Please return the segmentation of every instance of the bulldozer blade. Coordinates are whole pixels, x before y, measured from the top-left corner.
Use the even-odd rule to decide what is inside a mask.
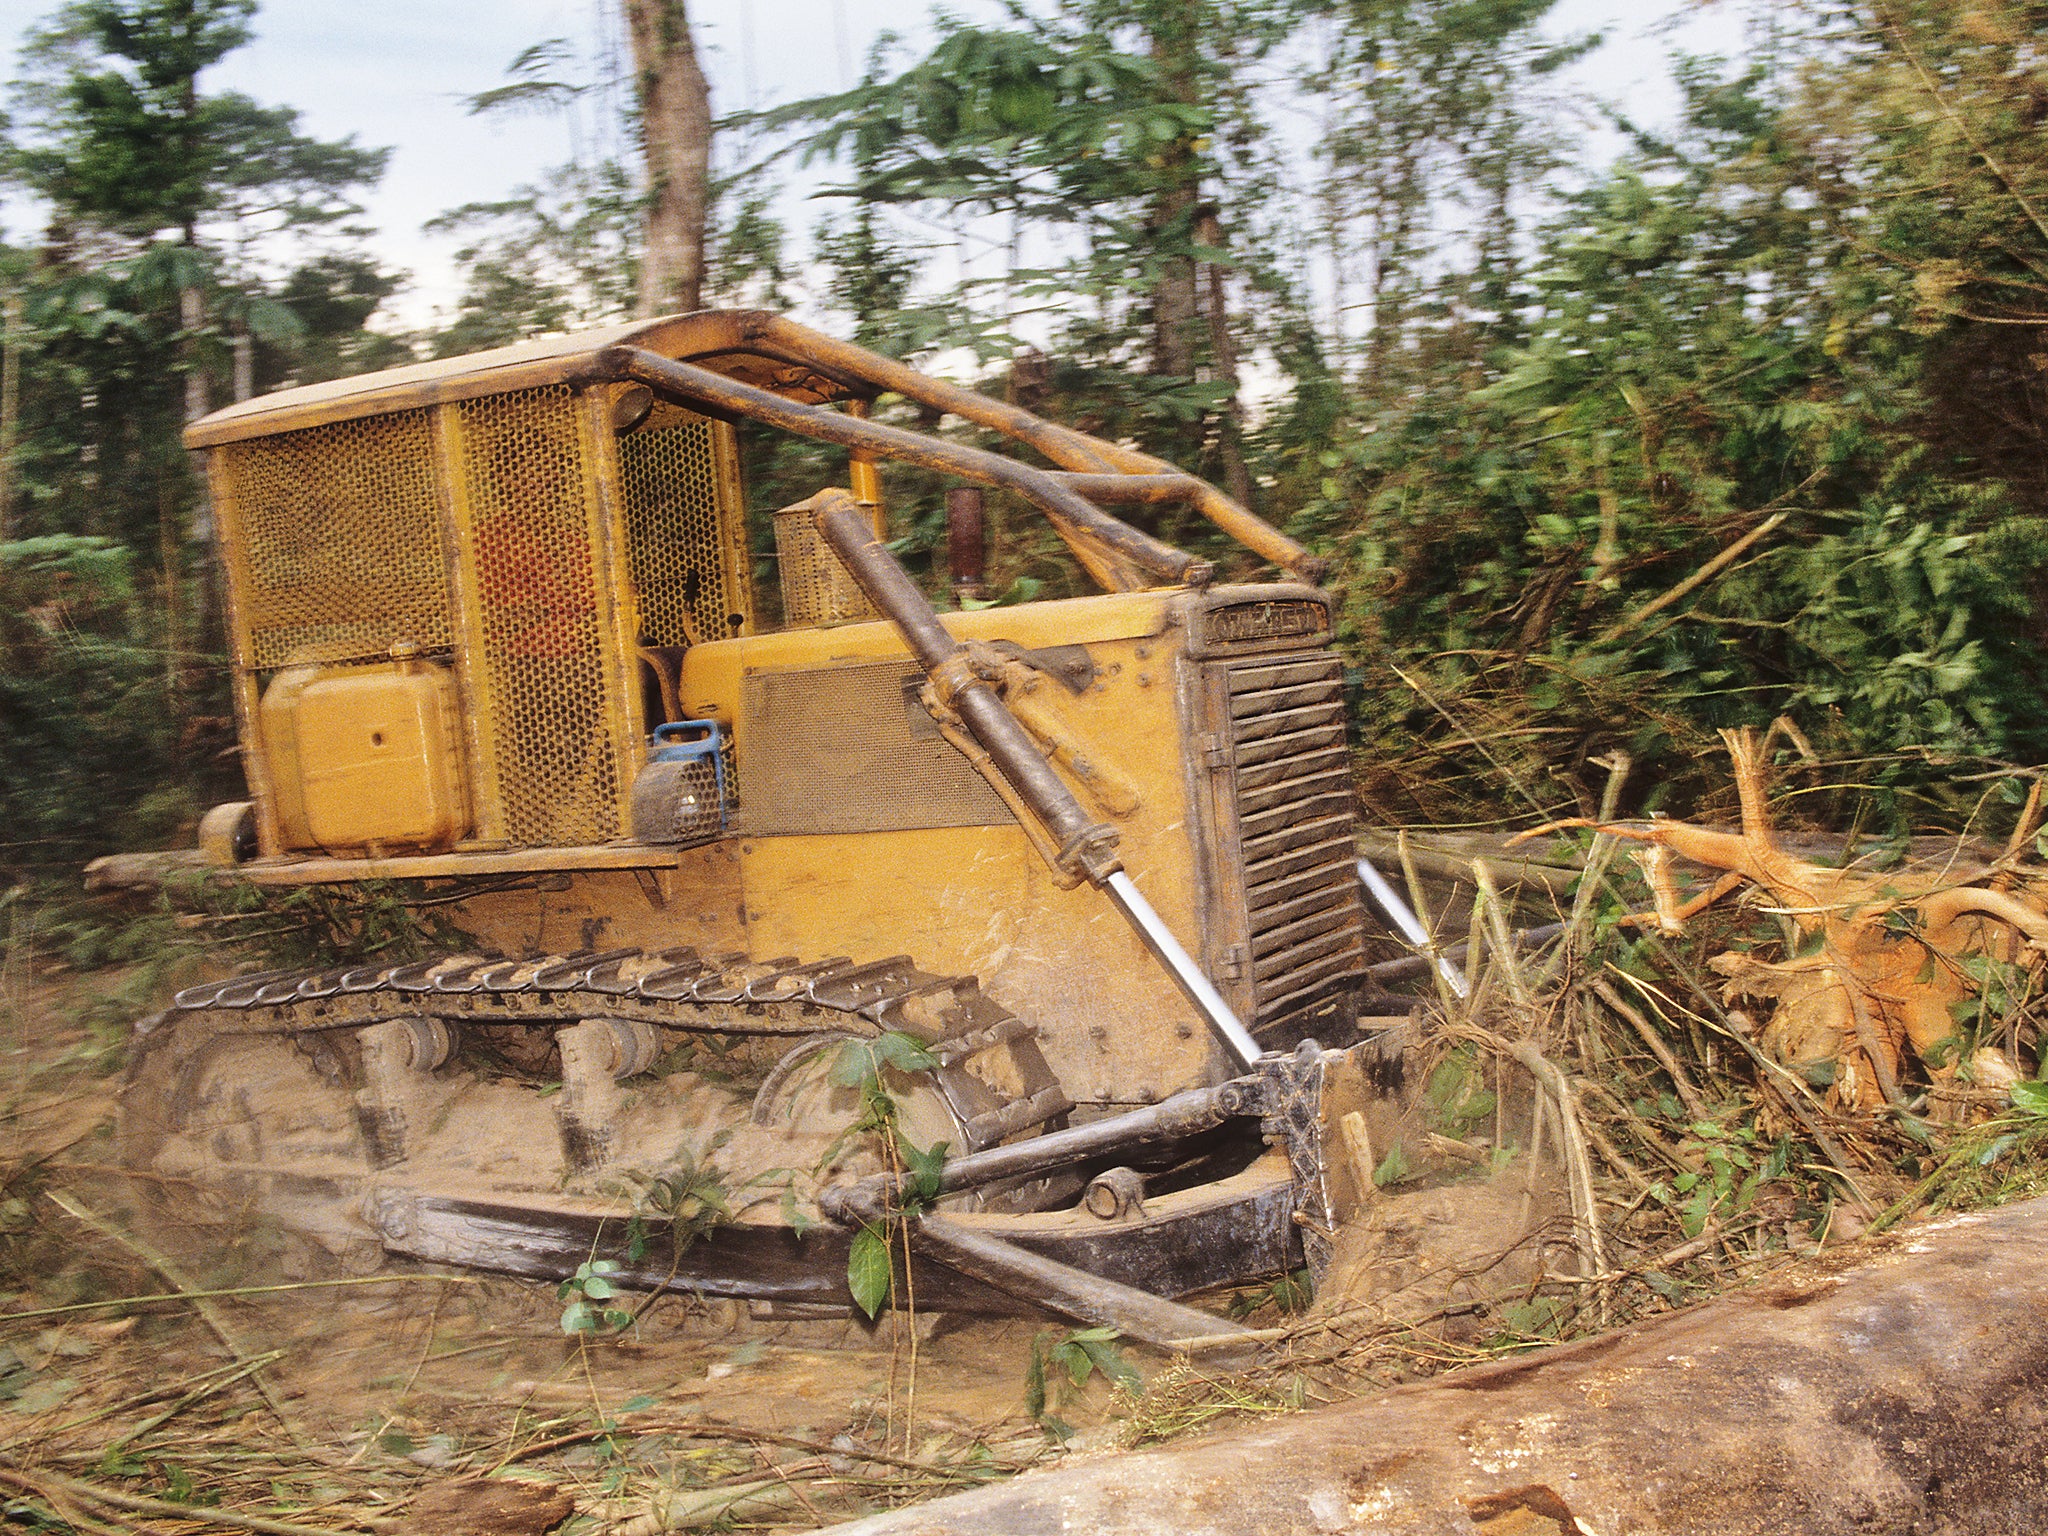
[[[479,1199],[389,1186],[372,1190],[362,1203],[365,1217],[388,1252],[421,1260],[554,1281],[592,1258],[609,1258],[620,1266],[616,1282],[638,1290],[669,1289],[753,1300],[852,1306],[844,1275],[853,1231],[823,1223],[800,1233],[787,1225],[737,1222],[677,1245],[672,1224],[596,1201]],[[975,1213],[947,1217],[946,1228],[990,1238],[1007,1247],[1153,1301],[1272,1276],[1300,1264],[1292,1178],[1284,1158],[1267,1156],[1232,1178],[1154,1197],[1139,1218],[1108,1222],[1082,1210],[1024,1215]],[[959,1269],[941,1251],[916,1276],[919,1307],[993,1315],[1030,1315],[1063,1308],[1025,1286],[1004,1285]],[[1228,1324],[1178,1306],[1167,1338],[1189,1337]]]

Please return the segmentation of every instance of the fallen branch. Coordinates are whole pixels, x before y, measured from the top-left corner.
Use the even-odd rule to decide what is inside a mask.
[[[207,1295],[185,1278],[180,1269],[151,1245],[109,1223],[62,1190],[48,1190],[47,1197],[63,1211],[96,1232],[132,1252],[188,1300],[238,1364],[249,1365],[252,1357]],[[301,1451],[313,1455],[314,1451],[259,1369],[252,1369],[249,1378],[290,1438]]]
[[[110,1509],[153,1515],[192,1524],[208,1524],[253,1532],[263,1536],[347,1536],[331,1527],[313,1527],[212,1506],[175,1503],[119,1491],[45,1470],[29,1475],[0,1467],[0,1481],[48,1497],[41,1484],[57,1489],[80,1501]],[[402,1532],[405,1528],[402,1522],[365,1517],[350,1517],[350,1523],[378,1531]]]
[[[1599,637],[1599,644],[1610,644],[1656,613],[1685,597],[1712,580],[1750,548],[1782,525],[1792,513],[1782,510],[1772,514],[1756,527],[1733,542],[1687,577],[1657,597],[1642,605],[1612,626]]]
[[[1640,1012],[1627,1003],[1602,976],[1591,981],[1591,989],[1597,997],[1632,1027],[1672,1081],[1679,1100],[1696,1121],[1711,1119],[1709,1108],[1677,1057]]]

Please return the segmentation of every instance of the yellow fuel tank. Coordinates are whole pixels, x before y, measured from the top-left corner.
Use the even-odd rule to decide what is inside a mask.
[[[463,767],[457,683],[448,669],[406,656],[389,665],[320,670],[315,677],[293,676],[281,697],[265,698],[264,722],[275,734],[273,756],[295,780],[280,797],[297,812],[280,830],[331,852],[446,849],[469,831],[470,799]]]

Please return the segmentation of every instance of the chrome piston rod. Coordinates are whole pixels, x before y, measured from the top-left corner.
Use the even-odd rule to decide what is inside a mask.
[[[1429,959],[1455,996],[1462,999],[1470,996],[1470,985],[1460,968],[1438,951],[1434,938],[1386,878],[1366,858],[1356,860],[1357,871],[1362,882],[1380,908],[1399,929],[1417,953]]]
[[[1109,875],[1103,889],[1152,953],[1166,969],[1215,1034],[1238,1059],[1240,1066],[1250,1068],[1264,1052],[1211,982],[1124,871],[1120,869]]]

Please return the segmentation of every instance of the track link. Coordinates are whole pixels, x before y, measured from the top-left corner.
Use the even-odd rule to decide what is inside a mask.
[[[658,951],[623,949],[514,958],[462,953],[405,963],[259,973],[187,988],[143,1032],[169,1027],[215,1035],[277,1035],[318,1038],[323,1032],[411,1022],[535,1029],[602,1021],[704,1035],[802,1038],[832,1031],[866,1036],[897,1030],[923,1042],[940,1063],[932,1076],[958,1120],[965,1151],[977,1151],[1061,1116],[1073,1108],[1037,1045],[1036,1029],[987,997],[974,978],[927,973],[903,955],[861,964],[842,957],[804,964],[789,956],[766,961],[675,948]],[[998,1077],[1014,1085],[1001,1091],[968,1064],[987,1051],[1008,1059]]]

